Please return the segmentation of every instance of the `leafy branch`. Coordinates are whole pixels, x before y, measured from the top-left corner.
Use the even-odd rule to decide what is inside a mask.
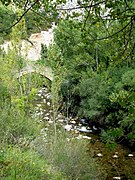
[[[103,3],[106,3],[106,0],[93,4],[87,5],[88,6],[85,5],[79,6],[68,8],[58,8],[55,10],[66,11],[70,11],[78,9],[82,9],[91,8],[99,5]]]
[[[116,35],[123,31],[125,29],[132,23],[133,19],[131,17],[131,19],[123,28],[108,36],[100,38],[94,39],[91,41],[103,40],[114,37]]]
[[[16,22],[6,29],[0,29],[0,33],[1,33],[5,32],[9,30],[13,27],[18,24],[28,11],[40,0],[37,0],[26,10],[25,11],[18,19]]]

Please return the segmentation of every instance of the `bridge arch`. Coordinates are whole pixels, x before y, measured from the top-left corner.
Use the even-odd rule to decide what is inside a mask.
[[[47,67],[45,67],[41,69],[36,67],[37,68],[30,66],[26,68],[24,68],[18,73],[17,74],[17,79],[22,77],[22,76],[34,73],[38,74],[46,78],[51,81],[53,81],[53,73],[51,68]]]

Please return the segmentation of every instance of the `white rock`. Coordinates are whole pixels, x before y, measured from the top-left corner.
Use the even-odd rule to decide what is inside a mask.
[[[43,114],[43,112],[39,112],[39,113],[34,114],[37,116],[39,116]]]
[[[49,116],[51,114],[47,113],[46,112],[46,116]]]
[[[74,133],[75,131],[75,133],[79,133],[79,131],[75,129]]]
[[[76,137],[76,139],[82,139],[82,137],[83,137],[80,133],[79,136]]]
[[[64,129],[68,131],[70,131],[72,129],[72,125],[67,124],[67,125],[64,126]]]
[[[37,104],[38,107],[41,107],[41,104]]]
[[[97,154],[98,157],[102,157],[103,155],[100,153]]]
[[[73,121],[69,121],[71,122],[69,123],[76,124],[76,121],[72,120]]]
[[[54,122],[50,120],[49,119],[48,123],[51,124]]]
[[[118,158],[118,156],[119,155],[115,154],[111,157],[116,158]]]
[[[46,99],[43,99],[43,102],[46,103]]]
[[[50,106],[52,104],[49,102],[47,102],[47,105]]]
[[[41,97],[41,94],[39,93],[38,92],[37,96]]]
[[[76,129],[79,130],[81,132],[91,132],[93,131],[88,129],[84,126],[81,127]]]
[[[45,98],[50,99],[51,97],[51,95],[49,94],[45,96],[47,97]]]
[[[61,112],[60,114],[57,115],[58,118],[61,118],[62,116]]]
[[[38,91],[38,93],[42,93],[44,91],[42,89]]]
[[[42,118],[45,120],[49,120],[51,118],[47,117]]]
[[[128,157],[133,157],[135,155],[131,154],[128,154]]]
[[[113,177],[113,179],[120,180],[122,178],[118,177]]]
[[[63,119],[58,119],[57,121],[61,123],[63,123]]]
[[[89,139],[90,141],[91,137],[87,136],[83,136],[84,139]]]

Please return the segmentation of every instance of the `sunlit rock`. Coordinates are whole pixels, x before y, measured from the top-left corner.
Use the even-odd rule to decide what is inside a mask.
[[[131,154],[128,154],[128,157],[133,157],[135,155]]]
[[[80,133],[79,136],[76,137],[76,139],[82,139],[82,137],[83,137]]]
[[[50,114],[51,113],[46,113],[46,116],[49,116]]]
[[[69,143],[70,139],[68,138],[66,138]]]
[[[98,157],[102,157],[103,155],[100,153],[97,154]]]
[[[48,121],[50,118],[45,116],[43,119]]]
[[[91,137],[87,136],[83,136],[84,140],[85,139],[91,140]]]
[[[39,93],[43,93],[43,90],[42,89],[37,92]]]
[[[57,118],[62,118],[63,117],[61,113],[57,115]]]
[[[76,129],[81,132],[87,132],[85,133],[89,132],[93,132],[92,131],[91,129],[87,129],[87,127],[83,126]]]
[[[119,155],[115,154],[111,157],[116,158],[118,158],[118,156]]]
[[[41,97],[41,94],[39,93],[38,92],[37,96]]]
[[[74,133],[78,134],[80,132],[76,129],[75,128]]]
[[[61,123],[63,123],[63,119],[58,119],[57,121]]]
[[[41,104],[37,104],[38,108],[39,107],[43,106]]]
[[[54,122],[51,120],[49,120],[48,123],[51,124]]]
[[[46,103],[46,99],[43,99],[43,102]]]
[[[49,102],[47,102],[47,105],[50,106],[52,104]]]
[[[51,98],[51,94],[50,93],[46,95],[46,98],[49,99]]]
[[[68,131],[70,131],[72,129],[72,125],[67,124],[67,125],[64,126],[64,129]]]
[[[118,177],[113,177],[113,179],[120,180],[122,178]]]
[[[76,121],[73,120],[69,122],[72,124],[76,124]]]

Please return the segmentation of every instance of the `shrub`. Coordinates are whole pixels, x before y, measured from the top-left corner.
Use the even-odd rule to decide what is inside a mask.
[[[55,180],[59,180],[63,178],[58,173],[53,171],[51,174],[50,170],[50,166],[47,163],[45,159],[40,156],[36,153],[30,150],[25,151],[15,147],[9,147],[2,150],[0,152],[0,167],[1,165],[0,174],[0,179],[6,180],[17,179],[37,180],[44,179],[48,180],[52,179]]]
[[[10,111],[4,110],[1,112],[0,113],[0,140],[1,142],[5,142],[13,144],[17,144],[21,138],[22,140],[24,139],[29,141],[33,139],[39,134],[40,130],[39,125],[33,120],[27,117],[23,112],[19,112],[19,110],[11,109]]]
[[[34,145],[37,151],[45,157],[52,165],[52,167],[54,167],[69,179],[76,180],[74,179],[82,180],[105,179],[105,171],[103,175],[103,172],[100,166],[98,165],[93,157],[92,158],[93,154],[91,150],[89,150],[87,142],[83,140],[79,140],[70,137],[72,136],[68,134],[63,131],[63,132],[57,134],[57,138],[56,141],[53,141],[54,136],[53,138],[52,136],[48,138],[48,143],[44,144],[46,143],[42,141],[40,143],[39,139]]]

